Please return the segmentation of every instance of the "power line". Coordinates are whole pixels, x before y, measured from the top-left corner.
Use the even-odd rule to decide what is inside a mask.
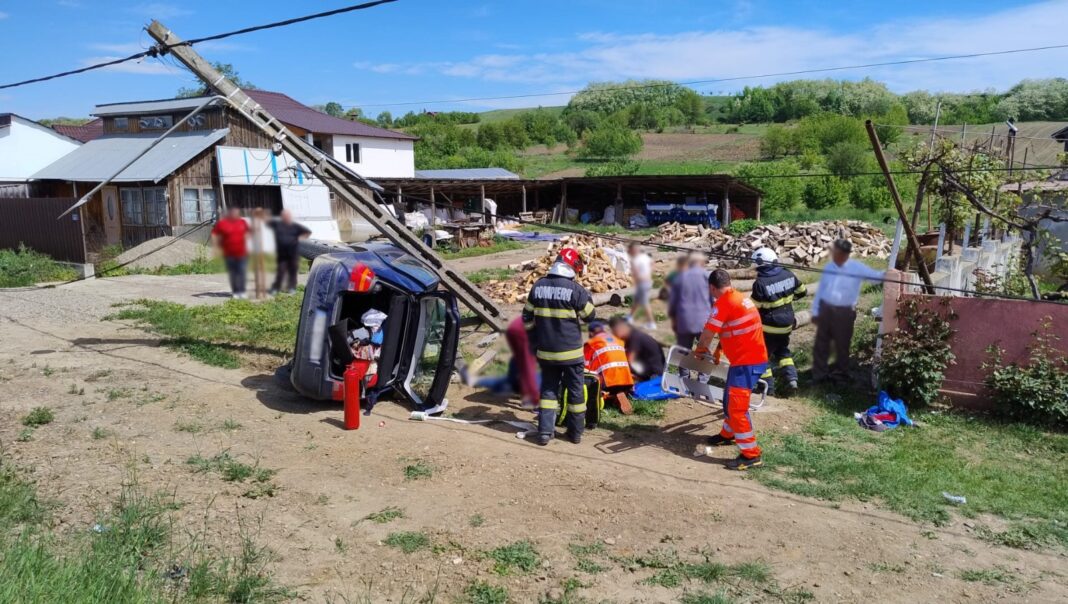
[[[264,24],[184,41],[180,45],[189,46],[203,42],[220,40],[235,36],[276,28],[371,8],[381,5],[398,1],[399,0],[377,0],[271,23]],[[148,57],[158,57],[164,54],[175,45],[158,45],[146,50],[128,56],[86,66],[78,69],[66,71],[55,74],[0,85],[0,90],[14,88],[61,78],[93,71]]]
[[[676,86],[688,86],[746,80],[850,70],[924,63],[1024,53],[1068,48],[1067,44],[1011,49],[995,51],[942,56],[830,67],[710,79],[629,86],[598,88],[598,90],[630,90],[644,88],[656,88]],[[553,96],[575,95],[582,90],[568,91],[451,99],[381,103],[355,104],[347,107],[388,107],[498,100],[507,100]]]

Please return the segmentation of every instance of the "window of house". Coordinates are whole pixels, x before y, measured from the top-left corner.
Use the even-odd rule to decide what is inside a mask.
[[[139,126],[141,130],[161,130],[171,128],[173,125],[173,117],[170,115],[160,115],[156,116],[146,116],[139,118]]]
[[[183,189],[182,210],[183,224],[198,224],[214,218],[216,210],[216,198],[214,189],[207,189],[187,188]]]
[[[129,127],[129,119],[126,117],[115,117],[114,120],[114,126],[115,130],[120,131],[127,131]]]
[[[361,154],[360,144],[357,143],[345,144],[346,152],[346,162],[351,163],[360,163],[360,152]]]
[[[165,187],[153,187],[151,188],[120,188],[120,194],[123,224],[130,226],[164,226],[169,223],[166,191]]]

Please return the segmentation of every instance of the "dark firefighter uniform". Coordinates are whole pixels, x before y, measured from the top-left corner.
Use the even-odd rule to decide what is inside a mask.
[[[572,442],[579,442],[585,427],[584,360],[582,321],[589,322],[594,318],[594,307],[590,293],[574,280],[576,272],[582,270],[582,261],[576,250],[565,248],[546,276],[538,280],[531,289],[522,313],[522,318],[536,346],[535,354],[542,373],[539,404],[538,441],[542,446],[547,444],[554,438],[556,417],[560,407],[558,398],[561,387],[568,393],[569,409],[566,418],[568,435]]]
[[[758,309],[763,326],[764,341],[768,351],[769,361],[768,370],[760,377],[769,384],[769,393],[774,390],[774,367],[780,378],[792,387],[796,389],[798,376],[790,348],[790,336],[795,326],[794,300],[808,295],[806,286],[789,270],[779,266],[767,264],[757,267],[757,277],[754,282],[751,297]]]

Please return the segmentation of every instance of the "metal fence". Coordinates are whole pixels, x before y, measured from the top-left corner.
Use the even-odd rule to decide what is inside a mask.
[[[58,216],[77,201],[71,198],[0,198],[0,249],[16,249],[22,245],[48,255],[57,260],[78,263],[86,263],[86,251],[82,225],[83,215],[79,210],[57,221]]]

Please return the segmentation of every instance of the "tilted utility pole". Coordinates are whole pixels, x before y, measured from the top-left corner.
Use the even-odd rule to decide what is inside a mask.
[[[499,304],[488,297],[465,277],[448,266],[413,232],[377,204],[366,193],[363,185],[354,181],[352,175],[328,160],[323,153],[293,133],[216,69],[173,32],[157,21],[153,21],[146,30],[160,45],[161,54],[169,52],[205,83],[213,91],[223,96],[232,107],[266,134],[281,149],[306,166],[340,199],[376,228],[397,247],[429,264],[440,278],[443,285],[457,296],[459,300],[495,331],[505,331],[505,321]]]
[[[900,196],[883,151],[873,123],[869,118],[865,124],[878,163],[886,178],[889,191],[904,229],[908,243],[906,257],[910,249],[917,263],[918,271],[928,294],[934,294],[933,284],[914,229],[904,209]]]

